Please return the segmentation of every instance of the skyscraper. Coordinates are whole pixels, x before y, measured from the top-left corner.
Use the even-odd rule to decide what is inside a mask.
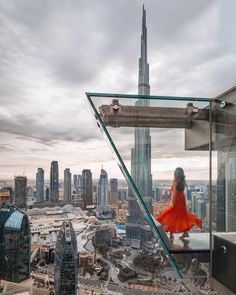
[[[38,172],[36,174],[36,202],[40,203],[44,201],[44,170],[42,168],[38,168]]]
[[[83,187],[83,198],[85,206],[85,209],[87,205],[92,205],[93,203],[93,195],[92,188],[93,184],[92,179],[92,174],[90,169],[85,169],[82,171]]]
[[[225,231],[230,232],[236,231],[236,200],[235,196],[236,192],[236,152],[217,152],[218,162],[218,167],[217,172],[218,170],[217,185],[217,195],[216,204],[217,208],[216,223],[217,231]]]
[[[135,134],[134,147],[131,151],[131,175],[149,211],[152,212],[152,186],[151,163],[151,143],[150,128],[135,128]],[[152,233],[150,227],[144,225],[147,225],[147,221],[136,200],[136,199],[131,191],[129,193],[129,216],[127,221],[126,232],[128,239],[138,239],[142,242],[144,242],[151,239]],[[141,44],[141,56],[139,59],[139,68],[138,91],[138,95],[150,95],[149,76],[149,65],[147,61],[147,39],[146,16],[146,12],[143,5],[142,25]],[[143,106],[148,107],[150,104],[149,100],[141,99],[136,100],[136,106]]]
[[[78,176],[77,175],[73,175],[73,184],[74,188],[77,188],[78,186]]]
[[[8,280],[15,282],[20,282],[30,277],[30,265],[31,243],[30,239],[31,237],[29,220],[27,215],[20,211],[14,206],[11,204],[4,204],[0,209],[0,279]]]
[[[69,167],[68,169],[67,167],[64,171],[64,202],[66,203],[70,203],[71,201],[71,175]]]
[[[108,177],[107,172],[103,169],[101,169],[101,172],[98,185],[97,205],[97,211],[100,212],[105,211],[109,208],[109,204],[108,197],[109,197],[108,192]]]
[[[54,277],[54,281],[55,291],[56,295],[73,295],[77,294],[77,243],[76,238],[71,222],[68,220],[64,220],[58,235],[55,251],[55,255],[54,264],[55,268]]]
[[[26,208],[27,204],[27,197],[26,199],[27,191],[26,193],[27,185],[27,177],[23,176],[16,176],[14,180],[14,187],[15,203],[16,207],[21,208]]]
[[[110,201],[111,205],[115,205],[117,203],[118,199],[118,179],[114,178],[113,178],[111,179],[110,180]]]
[[[50,202],[55,203],[59,201],[59,176],[58,167],[58,163],[57,161],[53,161],[51,162],[50,177]]]

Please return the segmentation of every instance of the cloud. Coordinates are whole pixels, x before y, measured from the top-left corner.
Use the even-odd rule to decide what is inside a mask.
[[[44,165],[51,159],[61,159],[64,166],[73,165],[73,161],[81,167],[74,155],[85,165],[80,154],[84,156],[95,169],[100,161],[112,167],[109,149],[106,150],[85,96],[85,91],[137,93],[138,60],[140,52],[140,41],[142,1],[114,0],[89,1],[73,0],[66,1],[58,5],[58,1],[37,1],[23,0],[19,2],[11,0],[0,2],[0,76],[0,131],[6,143],[1,152],[9,165],[17,158],[16,165],[32,165],[29,175],[33,175],[33,166]],[[235,83],[236,71],[236,27],[234,13],[236,5],[235,0],[228,0],[226,6],[223,0],[207,0],[191,1],[191,6],[188,0],[160,0],[156,1],[146,0],[148,35],[148,58],[150,66],[150,75],[151,93],[158,95],[202,96],[213,97]],[[168,133],[163,132],[156,148],[164,148],[168,141]],[[132,144],[128,143],[128,131],[124,138],[124,154]],[[4,175],[11,172],[4,167]],[[22,145],[23,149],[17,149]]]

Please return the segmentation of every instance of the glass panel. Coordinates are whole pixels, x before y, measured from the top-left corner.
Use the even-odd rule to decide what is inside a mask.
[[[211,266],[212,276],[231,291],[236,292],[235,285],[235,277],[234,273],[235,267],[232,268],[233,263],[229,262],[235,260],[234,252],[235,254],[236,232],[236,139],[236,131],[235,127],[236,119],[236,109],[235,102],[236,98],[234,89],[231,89],[213,101],[212,112],[213,116],[212,133],[212,142],[213,156],[215,156],[216,161],[216,183],[213,178],[212,195],[212,218],[213,238],[212,257]],[[226,274],[224,276],[220,276],[218,272]],[[221,264],[223,260],[225,264]]]
[[[164,255],[173,269],[170,276],[189,277],[193,276],[204,277],[208,274],[209,248],[209,196],[208,192],[209,184],[209,100],[205,99],[149,97],[122,95],[87,94],[99,126],[109,141],[119,166],[128,182],[130,189],[128,197],[129,209],[129,214],[126,226],[126,240],[131,247],[145,250],[151,255]],[[186,185],[175,194],[171,189],[174,179],[174,172],[177,167],[183,168],[186,178]],[[171,225],[160,220],[162,226],[156,219],[163,210],[172,204],[175,210],[169,210],[173,219]],[[190,231],[190,237],[184,238],[179,237],[192,225],[183,226],[187,221],[193,220],[200,225],[202,219],[202,229],[195,226]],[[199,217],[198,219],[187,214],[185,220],[181,219],[179,212],[186,209]],[[168,237],[170,231],[174,231],[174,239]]]

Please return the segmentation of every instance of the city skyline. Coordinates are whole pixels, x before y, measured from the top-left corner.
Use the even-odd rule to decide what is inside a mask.
[[[63,175],[63,169],[69,166],[73,174],[87,166],[98,179],[101,162],[105,165],[108,174],[121,179],[121,174],[106,143],[97,128],[84,94],[87,91],[129,93],[136,93],[138,67],[140,23],[141,9],[143,2],[148,12],[149,41],[149,57],[152,94],[202,96],[213,97],[235,84],[236,55],[234,51],[236,26],[234,20],[235,1],[230,1],[225,6],[222,1],[199,1],[187,6],[188,1],[177,3],[158,1],[116,2],[103,0],[98,3],[85,3],[81,1],[73,1],[68,4],[56,5],[25,1],[23,6],[18,3],[2,2],[0,16],[2,35],[0,43],[2,52],[0,59],[1,78],[0,109],[1,116],[0,123],[1,143],[0,148],[1,162],[0,179],[10,179],[15,175],[25,173],[29,179],[33,179],[38,166],[45,170],[45,178],[48,178],[48,164],[55,158],[60,164],[59,175]],[[202,168],[206,167],[206,158],[199,156],[195,177],[202,178]],[[191,164],[186,162],[186,174],[191,173]],[[170,175],[172,167],[167,167],[163,177]],[[177,160],[181,163],[186,158],[180,154]],[[162,159],[168,165],[168,157],[162,154]],[[114,14],[114,10],[117,15],[122,15],[122,22]]]

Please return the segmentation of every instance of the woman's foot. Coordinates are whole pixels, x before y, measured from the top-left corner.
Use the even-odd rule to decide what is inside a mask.
[[[174,239],[174,236],[172,232],[170,232],[170,239]]]
[[[183,235],[178,238],[185,238],[189,237],[189,233],[187,232],[185,232],[182,234]]]

